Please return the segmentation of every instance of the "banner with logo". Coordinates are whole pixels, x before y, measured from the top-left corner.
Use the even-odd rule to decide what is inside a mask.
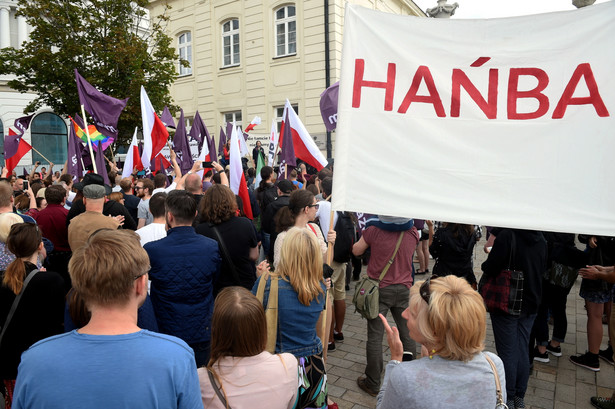
[[[607,46],[615,36],[615,1],[576,10],[512,18],[481,20],[439,19],[392,15],[348,4],[346,10],[336,137],[333,209],[495,226],[615,236],[615,190],[610,182],[615,172],[615,47]]]

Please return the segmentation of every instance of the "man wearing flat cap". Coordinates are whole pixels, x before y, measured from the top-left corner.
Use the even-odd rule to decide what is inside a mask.
[[[69,245],[73,253],[78,249],[83,246],[92,233],[100,229],[116,229],[123,223],[124,217],[120,216],[112,217],[103,215],[103,208],[105,203],[106,187],[98,184],[91,184],[83,187],[83,202],[85,206],[85,212],[78,215],[71,220],[68,229],[68,237]]]
[[[123,228],[125,229],[136,230],[137,226],[136,222],[132,217],[128,209],[120,203],[115,201],[104,201],[102,213],[105,215],[114,217],[117,216],[124,216],[124,221]],[[74,188],[82,192],[86,186],[95,184],[104,187],[106,197],[112,192],[112,188],[104,183],[103,177],[95,173],[89,173],[84,176],[82,181],[74,184]],[[67,225],[69,225],[72,219],[86,210],[83,201],[79,199],[74,200],[67,217]]]

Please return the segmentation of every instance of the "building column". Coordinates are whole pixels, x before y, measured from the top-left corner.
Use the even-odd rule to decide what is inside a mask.
[[[17,35],[18,41],[17,48],[21,49],[22,47],[22,43],[28,40],[28,28],[26,20],[27,19],[23,16],[17,16],[17,20],[18,36]]]
[[[11,43],[10,38],[10,29],[9,6],[0,5],[0,48],[10,47]]]

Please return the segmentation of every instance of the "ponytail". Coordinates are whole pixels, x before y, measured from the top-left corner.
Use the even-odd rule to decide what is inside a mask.
[[[24,261],[19,258],[15,258],[7,267],[3,277],[2,284],[7,287],[16,295],[20,293],[22,289],[25,278],[26,273]]]

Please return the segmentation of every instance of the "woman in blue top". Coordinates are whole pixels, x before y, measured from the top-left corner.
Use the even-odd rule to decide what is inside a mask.
[[[322,343],[316,332],[317,323],[325,304],[325,283],[323,279],[323,265],[321,249],[315,235],[310,231],[303,228],[293,227],[287,233],[281,249],[280,260],[274,275],[279,276],[278,285],[278,329],[274,353],[291,353],[298,359],[300,367],[300,377],[297,408],[327,408],[327,391],[325,366],[322,355]],[[267,280],[263,299],[266,309],[272,273],[266,274],[258,279],[251,291],[256,294],[260,279]]]

